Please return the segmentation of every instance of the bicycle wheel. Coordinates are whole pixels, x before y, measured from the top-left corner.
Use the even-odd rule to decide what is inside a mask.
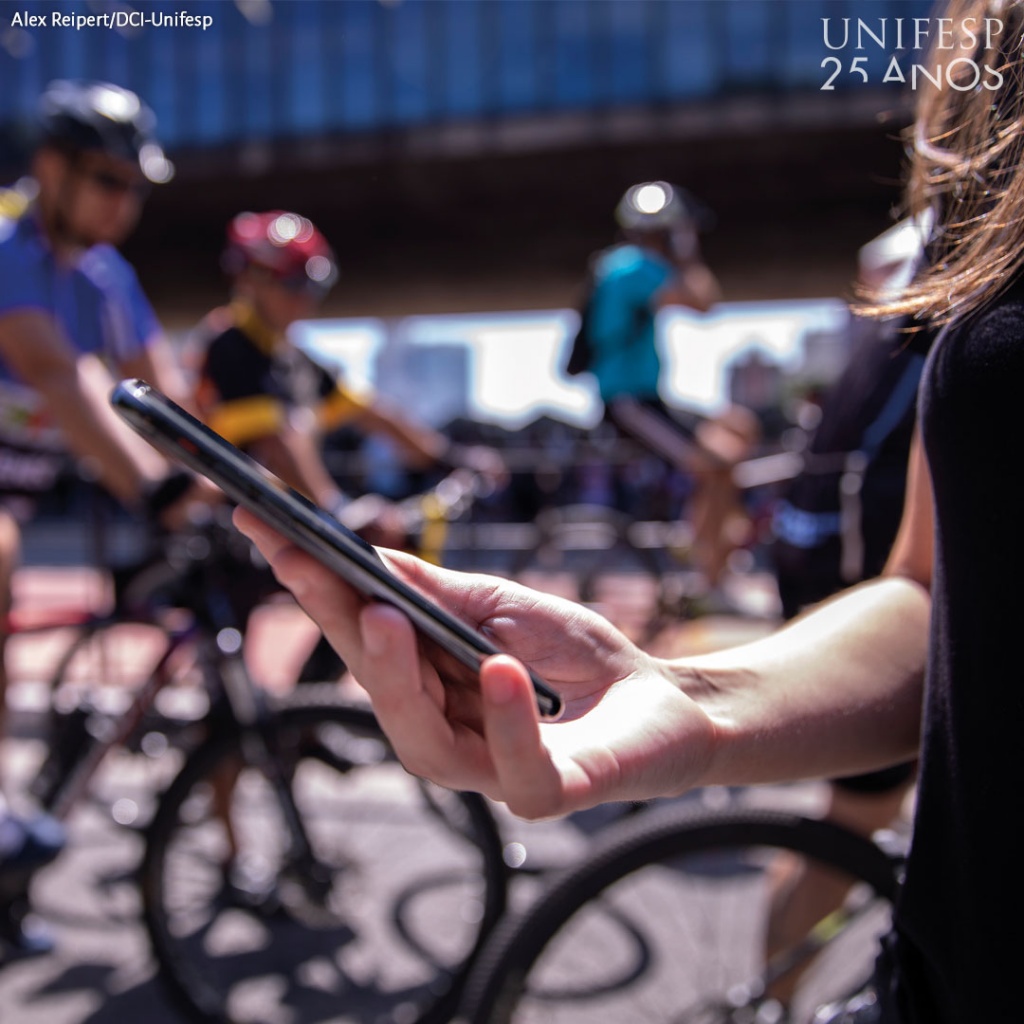
[[[124,824],[136,822],[142,813],[137,795],[128,791],[160,792],[170,780],[166,772],[169,762],[163,756],[172,736],[202,717],[207,703],[192,643],[174,643],[166,626],[149,621],[117,620],[97,620],[84,626],[64,650],[49,678],[50,705],[47,726],[48,750],[30,785],[32,794],[48,811],[62,817],[69,812],[88,784],[93,801],[116,810],[115,817]],[[146,687],[153,690],[145,708],[134,703]],[[89,758],[83,758],[82,743],[95,747]],[[119,736],[121,741],[107,751],[106,744]],[[89,778],[100,760],[97,777]],[[129,756],[141,752],[150,756],[139,758]],[[77,720],[88,718],[87,727]]]
[[[51,673],[49,685],[58,703],[87,694],[94,696],[102,689],[114,702],[123,695],[130,695],[134,686],[148,675],[167,646],[166,630],[156,624],[116,620],[98,619],[82,627],[66,648]]]
[[[762,947],[768,904],[768,867],[781,850],[795,851],[846,875],[855,885],[847,901],[848,914],[836,913],[815,930],[816,937],[832,939],[814,955],[806,949],[790,965],[805,970],[789,1020],[805,1022],[816,1006],[854,990],[870,976],[878,935],[888,927],[897,881],[894,861],[873,843],[828,823],[785,813],[742,811],[708,814],[677,807],[650,811],[609,831],[591,857],[559,877],[522,916],[504,921],[483,951],[467,985],[461,1021],[477,1024],[574,1024],[631,1024],[771,1024],[784,1019],[765,995],[774,974],[782,972],[783,961],[765,966]]]
[[[648,639],[651,629],[668,597],[665,583],[666,569],[657,549],[638,545],[632,537],[632,519],[614,510],[600,506],[572,505],[545,510],[536,519],[538,537],[533,546],[519,554],[510,569],[510,576],[526,585],[595,606],[634,640]]]
[[[299,691],[273,717],[264,735],[291,798],[284,806],[250,734],[216,735],[192,755],[161,801],[148,833],[141,879],[147,930],[165,983],[192,1020],[244,1022],[440,1022],[451,1018],[466,967],[505,906],[505,873],[497,829],[482,797],[431,790],[429,799],[395,759],[370,712]],[[227,863],[244,868],[246,889],[226,879]],[[233,842],[222,810],[229,802]],[[229,799],[224,797],[224,778],[232,779]],[[313,859],[301,854],[307,838]],[[288,825],[293,808],[300,824]]]

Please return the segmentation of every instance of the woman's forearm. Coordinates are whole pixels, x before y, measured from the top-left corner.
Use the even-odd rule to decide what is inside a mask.
[[[815,609],[763,640],[675,664],[680,687],[699,702],[716,725],[717,737],[705,782],[720,784],[766,782],[852,773],[876,768],[915,756],[918,741],[930,611],[930,594],[918,584],[904,578],[887,578],[857,587]]]

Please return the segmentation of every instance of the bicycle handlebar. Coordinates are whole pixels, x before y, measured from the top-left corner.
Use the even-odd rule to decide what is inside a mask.
[[[114,570],[115,609],[130,614],[152,614],[155,610],[175,607],[202,614],[208,606],[211,585],[245,598],[241,603],[254,605],[280,589],[265,562],[249,541],[232,526],[230,505],[196,505],[186,526],[171,532],[153,530],[147,555],[139,562]],[[411,548],[428,560],[439,560],[449,524],[466,513],[475,501],[487,495],[493,487],[484,475],[471,469],[455,469],[429,490],[394,503]],[[250,594],[241,594],[247,585],[253,587]]]

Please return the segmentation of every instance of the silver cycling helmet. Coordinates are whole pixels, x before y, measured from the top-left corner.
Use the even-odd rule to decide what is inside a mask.
[[[705,230],[711,226],[711,213],[683,189],[664,181],[652,181],[634,184],[626,191],[615,210],[615,218],[623,230],[649,232],[670,231],[688,222],[697,230]]]
[[[134,92],[108,82],[57,80],[49,84],[40,98],[38,126],[41,141],[57,145],[75,152],[96,151],[137,164],[146,178],[155,183],[167,182],[173,175],[173,167],[155,137],[156,118],[152,111]]]

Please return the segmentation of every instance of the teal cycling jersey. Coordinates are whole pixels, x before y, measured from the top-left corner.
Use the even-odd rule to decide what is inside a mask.
[[[627,244],[611,248],[598,257],[594,270],[594,292],[591,300],[589,324],[593,353],[590,369],[597,381],[601,399],[606,402],[625,396],[641,399],[657,398],[661,367],[655,332],[656,295],[671,279],[675,272],[671,264],[656,254],[635,245]]]

